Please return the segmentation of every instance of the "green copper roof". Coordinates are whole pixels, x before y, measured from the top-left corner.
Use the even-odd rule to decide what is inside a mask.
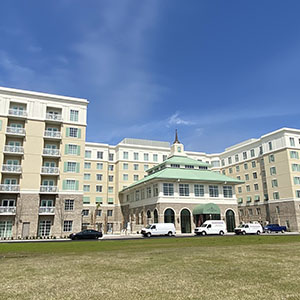
[[[243,181],[233,178],[224,175],[219,173],[207,170],[192,169],[170,168],[166,168],[161,170],[147,176],[131,185],[123,190],[123,191],[127,189],[148,181],[156,179],[184,180],[189,181],[214,182],[217,183],[240,184],[244,182]]]
[[[205,204],[200,204],[196,206],[193,210],[193,215],[210,214],[221,214],[220,209],[216,204],[212,203],[209,203]]]

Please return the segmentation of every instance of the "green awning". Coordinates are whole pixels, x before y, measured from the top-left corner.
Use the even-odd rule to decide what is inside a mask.
[[[221,214],[220,209],[216,204],[212,203],[209,203],[205,204],[200,204],[196,206],[193,210],[193,215],[210,214]]]

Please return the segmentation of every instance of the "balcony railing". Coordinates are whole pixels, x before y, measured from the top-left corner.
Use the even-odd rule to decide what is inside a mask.
[[[2,172],[11,173],[20,173],[22,172],[22,168],[21,165],[13,165],[5,164],[3,165],[2,166]]]
[[[59,168],[57,167],[52,167],[42,166],[41,173],[44,174],[51,174],[58,175],[59,173]]]
[[[20,190],[20,186],[15,184],[0,184],[0,192],[19,192]]]
[[[61,122],[62,120],[62,116],[63,115],[59,114],[46,113],[46,120],[56,121]]]
[[[26,132],[24,128],[14,127],[7,127],[6,132],[8,134],[16,135],[25,136],[25,134]]]
[[[16,214],[16,207],[0,206],[0,215],[12,215]]]
[[[44,137],[52,138],[61,139],[61,132],[57,131],[52,131],[46,130],[44,133]]]
[[[23,117],[27,117],[27,112],[25,110],[19,109],[9,109],[9,115],[12,116]]]
[[[5,145],[4,152],[9,153],[19,154],[23,154],[24,152],[24,148],[21,146],[17,146]]]
[[[58,187],[56,186],[40,186],[40,193],[57,193],[58,191]]]
[[[39,207],[39,214],[43,214],[45,215],[52,214],[50,215],[55,214],[55,207]]]
[[[45,148],[43,150],[43,155],[52,156],[60,156],[60,152],[59,149],[55,149]]]

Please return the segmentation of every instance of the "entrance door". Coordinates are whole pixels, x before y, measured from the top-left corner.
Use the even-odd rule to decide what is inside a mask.
[[[233,210],[227,210],[226,215],[226,221],[227,231],[230,232],[234,232],[235,224],[235,215]]]
[[[30,222],[24,222],[22,228],[22,238],[25,238],[29,236],[30,228]]]
[[[39,222],[39,236],[50,236],[51,225],[51,221],[49,220],[44,220]]]
[[[12,236],[12,221],[0,221],[0,237],[3,238],[8,238]]]
[[[181,233],[191,233],[191,216],[189,210],[185,209],[184,208],[181,212],[181,217],[180,215],[181,223]]]

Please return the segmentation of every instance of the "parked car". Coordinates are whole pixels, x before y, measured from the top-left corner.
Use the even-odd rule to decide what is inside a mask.
[[[94,230],[87,229],[77,233],[73,233],[69,235],[69,238],[73,239],[71,240],[86,239],[97,239],[102,237],[103,236],[102,232],[101,232]]]
[[[264,231],[269,233],[274,232],[281,232],[283,233],[287,231],[287,227],[285,226],[281,226],[278,224],[269,224],[265,226],[264,227]]]
[[[196,227],[194,231],[196,235],[202,235],[215,234],[224,235],[226,232],[227,234],[226,226],[225,222],[221,220],[206,220],[200,227]]]
[[[257,223],[245,223],[240,225],[236,228],[234,230],[235,234],[239,235],[240,234],[244,235],[247,234],[256,234],[258,235],[262,233],[263,232],[263,228],[262,228],[261,224]]]
[[[144,237],[148,237],[160,235],[166,235],[171,236],[176,234],[175,227],[173,223],[155,223],[147,225],[145,228],[142,228],[141,233]]]

